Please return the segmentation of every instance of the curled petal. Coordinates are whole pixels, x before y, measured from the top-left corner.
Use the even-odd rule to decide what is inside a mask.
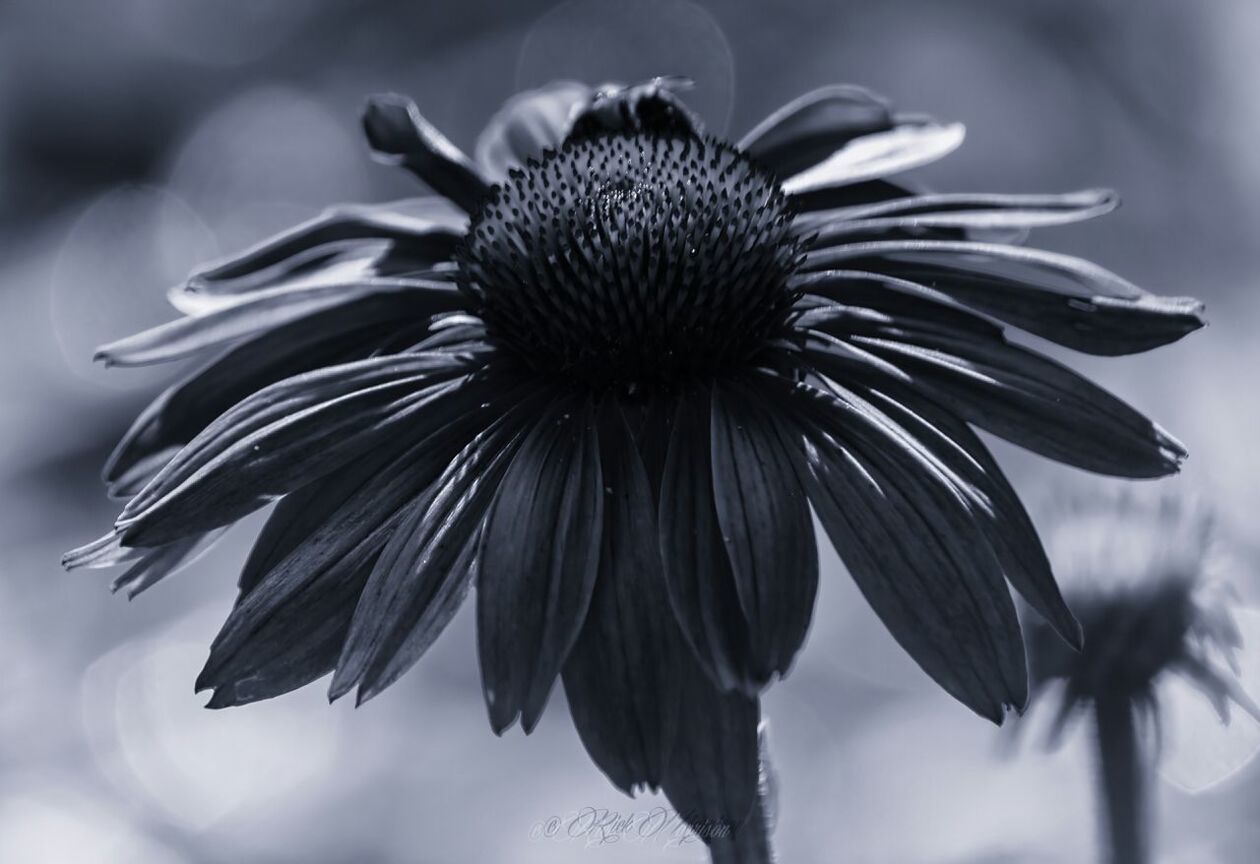
[[[430,197],[374,205],[342,206],[329,209],[323,214],[194,274],[187,283],[170,291],[171,303],[187,314],[201,314],[241,300],[251,292],[329,263],[342,253],[355,251],[376,241],[392,244],[413,259],[435,263],[450,256],[466,228],[467,216],[442,197]]]
[[[398,94],[384,94],[370,98],[363,114],[363,127],[369,143],[378,158],[387,163],[401,166],[410,171],[436,191],[469,213],[475,213],[490,187],[473,162],[424,118],[413,101]]]
[[[814,90],[781,107],[762,121],[739,141],[739,148],[769,167],[781,177],[790,177],[818,163],[858,137],[888,130],[892,125],[892,117],[887,103],[863,88],[847,85],[834,85]]]
[[[962,123],[944,124],[916,120],[898,124],[891,129],[862,136],[849,141],[824,161],[807,170],[787,178],[781,185],[787,195],[803,197],[807,202],[812,195],[824,195],[828,189],[877,179],[936,161],[953,151],[962,143],[965,133]]]

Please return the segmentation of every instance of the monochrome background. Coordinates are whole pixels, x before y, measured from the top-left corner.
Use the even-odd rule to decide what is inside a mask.
[[[114,515],[97,479],[98,467],[131,418],[171,374],[169,369],[106,371],[91,364],[93,346],[173,317],[163,293],[199,262],[226,254],[341,201],[374,201],[414,194],[406,178],[369,162],[356,117],[364,94],[388,89],[412,94],[428,118],[468,150],[485,119],[514,91],[556,78],[632,81],[667,73],[694,77],[692,101],[716,131],[741,132],[788,98],[827,82],[862,83],[907,109],[967,123],[967,144],[919,178],[940,190],[1032,192],[1115,186],[1126,204],[1105,220],[1040,233],[1040,245],[1090,258],[1159,294],[1192,294],[1208,302],[1209,329],[1143,358],[1074,358],[1074,364],[1168,426],[1192,451],[1180,483],[1209,494],[1239,549],[1233,575],[1243,601],[1260,606],[1259,453],[1260,257],[1260,5],[1252,0],[908,0],[876,3],[829,0],[576,0],[558,5],[536,0],[1,0],[0,22],[0,861],[153,864],[702,861],[701,847],[641,826],[663,799],[620,797],[588,762],[565,711],[550,710],[534,736],[490,734],[479,688],[469,605],[426,660],[368,707],[327,706],[322,685],[248,708],[207,712],[191,684],[235,592],[235,577],[260,517],[236,529],[194,566],[131,603],[109,594],[101,571],[61,572],[59,554],[104,532]],[[887,637],[828,548],[813,630],[792,674],[764,699],[779,780],[777,845],[783,860],[901,864],[1030,864],[1089,861],[1096,843],[1087,730],[1047,754],[1036,731],[996,730],[944,695]],[[1196,796],[1160,786],[1161,840],[1169,862],[1245,864],[1260,850],[1260,765]],[[1033,509],[1086,477],[998,443],[994,447]],[[608,808],[630,817],[619,829],[592,831],[583,808]]]

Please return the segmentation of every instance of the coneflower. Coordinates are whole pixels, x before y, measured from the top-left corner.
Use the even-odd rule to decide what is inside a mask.
[[[660,787],[694,825],[743,827],[758,796],[758,693],[789,668],[809,626],[818,577],[811,504],[869,602],[911,656],[952,695],[995,723],[1027,700],[1024,649],[1008,582],[1073,646],[1081,639],[1025,511],[970,423],[1064,463],[1107,474],[1151,478],[1176,471],[1183,447],[1135,410],[1053,360],[1004,338],[1005,323],[1090,354],[1123,355],[1169,343],[1202,325],[1197,301],[1154,297],[1093,263],[1004,243],[1031,228],[1089,219],[1116,206],[1110,191],[1049,195],[917,194],[885,177],[944,156],[962,141],[963,127],[901,113],[859,87],[827,87],[790,102],[735,142],[711,136],[679,97],[684,81],[661,79],[630,87],[559,83],[515,97],[491,122],[470,159],[445,138],[404,97],[370,99],[363,126],[377,157],[414,173],[438,195],[379,205],[341,207],[196,275],[171,296],[184,318],[101,349],[100,359],[121,366],[202,357],[200,368],[163,394],[123,438],[105,471],[112,493],[129,499],[111,535],[68,556],[68,566],[132,563],[117,584],[134,593],[154,583],[227,524],[279,498],[243,571],[238,598],[198,682],[218,708],[276,696],[332,673],[331,695],[367,700],[391,684],[430,647],[475,584],[481,673],[492,729],[534,728],[560,675],[579,734],[593,759],[619,788]],[[715,855],[764,857],[763,841],[728,832]]]
[[[1095,721],[1100,796],[1109,858],[1113,864],[1143,864],[1153,859],[1148,789],[1159,754],[1162,686],[1174,675],[1187,679],[1216,708],[1222,723],[1229,723],[1232,705],[1260,720],[1260,709],[1237,683],[1235,654],[1243,647],[1227,591],[1207,575],[1219,547],[1211,514],[1200,501],[1163,492],[1130,492],[1063,499],[1046,521],[1046,544],[1070,606],[1083,624],[1085,643],[1080,653],[1066,649],[1042,621],[1031,619],[1028,634],[1033,695],[1058,700],[1051,741],[1057,742],[1069,720],[1085,713]]]

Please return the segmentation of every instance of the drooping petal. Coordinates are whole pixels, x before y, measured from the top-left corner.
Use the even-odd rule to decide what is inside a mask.
[[[499,182],[506,178],[509,170],[524,166],[528,160],[540,158],[545,150],[558,148],[564,140],[578,109],[590,100],[593,90],[587,85],[572,81],[554,81],[539,88],[514,95],[492,118],[477,140],[474,155],[483,175],[491,182]]]
[[[1154,296],[1096,264],[1063,254],[999,244],[922,240],[855,243],[809,252],[805,266],[811,269],[832,269],[838,264],[874,270],[928,285],[972,307],[1044,338],[1083,352],[1112,356],[1144,351],[1174,341],[1203,326],[1202,305],[1197,299]]]
[[[825,270],[798,274],[790,279],[788,284],[791,289],[803,293],[802,302],[815,295],[830,302],[882,313],[887,316],[911,319],[926,326],[946,327],[957,331],[973,333],[979,336],[994,337],[1002,335],[1003,327],[990,319],[963,306],[949,296],[924,285],[884,274],[859,270]],[[826,303],[801,302],[801,307],[822,306]]]
[[[1001,724],[1006,706],[1022,707],[1028,699],[1024,652],[1015,611],[994,551],[957,491],[962,481],[898,425],[871,404],[837,386],[831,395],[806,385],[796,385],[785,401],[807,442],[806,455],[811,470],[809,494],[817,514],[862,593],[898,642],[933,679],[976,713]]]
[[[484,691],[492,728],[499,735],[520,717],[524,730],[530,733],[539,719],[554,682],[584,622],[597,572],[604,498],[594,407],[575,398],[563,397],[540,414],[513,459],[490,508],[482,538],[477,599],[478,641]]]
[[[110,587],[112,592],[125,591],[129,599],[133,599],[151,586],[195,562],[222,535],[224,528],[202,534],[182,538],[166,545],[144,550],[137,561],[125,572],[113,580]]]
[[[366,241],[383,241],[402,248],[412,257],[435,262],[449,257],[467,226],[467,216],[444,198],[435,196],[371,205],[344,205],[326,210],[323,214],[215,264],[207,266],[170,292],[171,303],[187,314],[200,314],[241,300],[242,296],[362,245]]]
[[[1097,217],[1112,211],[1119,205],[1119,198],[1113,190],[1090,189],[1070,193],[1038,195],[949,193],[914,195],[887,201],[806,213],[798,217],[797,225],[817,231],[811,246],[819,248],[837,244],[855,234],[885,226],[905,228],[1028,229],[1067,224]]]
[[[424,294],[393,293],[366,296],[281,326],[238,343],[167,390],[140,414],[105,464],[104,478],[111,486],[111,494],[133,494],[172,456],[172,451],[185,445],[223,412],[250,395],[285,378],[321,367],[368,357],[376,344],[376,335],[409,320],[422,321],[445,306],[431,301]]]
[[[769,167],[781,177],[790,177],[818,163],[858,137],[887,130],[892,126],[892,117],[887,103],[865,89],[849,85],[834,85],[814,90],[784,105],[762,121],[738,142],[739,148]]]
[[[362,550],[364,557],[338,562],[325,576],[326,581],[292,598],[291,604],[282,606],[257,629],[242,649],[211,678],[205,671],[198,680],[198,690],[214,688],[206,708],[233,707],[280,696],[310,684],[332,672],[347,634],[354,606],[376,562],[379,552]]]
[[[219,704],[237,704],[275,695],[313,681],[331,670],[341,650],[355,605],[375,561],[411,502],[436,480],[452,458],[490,417],[460,417],[376,469],[372,461],[350,463],[301,491],[292,507],[308,502],[328,515],[313,511],[315,525],[300,521],[292,508],[278,509],[274,528],[265,531],[242,586],[241,596],[211,647],[211,655],[197,682],[197,689],[225,690]]]
[[[399,378],[319,400],[320,388],[311,387],[298,395],[315,403],[288,413],[281,402],[268,404],[247,423],[216,428],[218,421],[195,439],[125,508],[117,523],[127,544],[151,545],[226,524],[378,446],[399,446],[401,441],[422,437],[446,424],[454,412],[476,410],[486,393],[466,378],[431,382],[423,376]],[[269,395],[257,400],[266,403]]]
[[[1184,447],[1161,428],[1122,401],[1061,364],[1028,349],[998,340],[981,340],[912,331],[899,331],[886,337],[854,336],[851,340],[911,373],[920,389],[947,403],[961,418],[1051,459],[1100,473],[1130,477],[1157,477],[1176,472],[1186,453]]]
[[[893,128],[855,138],[844,145],[824,161],[783,181],[782,190],[790,196],[824,195],[828,189],[878,179],[936,161],[954,150],[962,143],[965,133],[962,123],[940,124],[929,121],[916,119],[896,124]]]
[[[736,382],[717,381],[713,388],[711,416],[712,480],[717,520],[729,558],[740,606],[747,621],[750,647],[759,666],[784,675],[803,642],[810,622],[818,581],[818,559],[809,508],[801,483],[806,471],[798,441],[781,437],[779,429],[758,404],[759,396]]]
[[[68,571],[83,568],[106,568],[137,560],[144,550],[122,546],[120,534],[112,532],[64,554],[61,559],[61,566]]]
[[[349,283],[308,285],[265,289],[252,294],[249,299],[200,316],[184,317],[98,348],[94,358],[108,366],[140,366],[172,361],[224,346],[370,295],[399,292],[418,292],[445,311],[463,306],[455,286],[443,283],[409,279],[380,277]]]
[[[362,595],[330,689],[330,699],[337,699],[357,685],[360,704],[387,688],[426,652],[453,617],[470,588],[478,535],[489,505],[537,407],[543,391],[515,406],[477,436],[457,455],[427,492],[412,503],[383,552]]]
[[[741,608],[739,592],[722,536],[713,493],[709,387],[698,385],[679,396],[664,467],[659,500],[659,541],[668,597],[686,640],[704,669],[722,690],[738,689],[754,695],[768,682],[774,670],[759,665],[749,643],[748,623]]]
[[[757,698],[737,692],[720,692],[687,651],[678,655],[677,666],[681,679],[681,697],[677,725],[662,788],[675,810],[705,843],[730,835],[745,823],[753,809],[758,793],[758,728],[760,709]]]
[[[285,495],[272,510],[252,546],[238,579],[239,597],[247,595],[274,569],[299,547],[319,532],[364,485],[365,478],[378,477],[382,469],[400,457],[390,448],[378,448],[336,470]]]
[[[472,161],[424,118],[413,101],[399,94],[382,94],[369,99],[363,115],[363,127],[369,143],[378,158],[385,162],[406,168],[436,191],[469,213],[475,213],[490,188]]]
[[[987,448],[971,428],[948,409],[895,382],[876,380],[860,389],[873,403],[914,436],[938,459],[967,483],[963,489],[971,503],[970,507],[978,523],[985,531],[1006,577],[1026,601],[1071,645],[1079,650],[1083,641],[1081,627],[1065,603],[1034,525],[1018,497]]]
[[[676,653],[685,650],[664,594],[664,580],[658,551],[656,512],[652,490],[634,440],[619,407],[611,401],[602,407],[600,418],[601,463],[605,490],[604,522],[597,580],[584,626],[563,668],[563,681],[575,727],[593,761],[617,787],[631,795],[640,786],[656,789],[661,783],[676,721],[679,681]]]

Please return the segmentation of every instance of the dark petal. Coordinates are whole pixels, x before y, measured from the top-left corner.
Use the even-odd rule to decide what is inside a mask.
[[[848,85],[833,85],[814,90],[785,105],[763,120],[739,141],[739,148],[769,167],[781,177],[788,177],[818,163],[857,137],[891,128],[892,117],[887,103],[865,89]]]
[[[723,539],[714,500],[710,432],[710,390],[699,384],[679,397],[664,467],[658,507],[660,547],[668,597],[685,638],[703,668],[722,691],[737,689],[755,695],[769,680],[774,670],[757,665],[749,643],[748,623],[741,608],[739,593]]]
[[[807,196],[837,187],[884,178],[888,175],[926,165],[950,153],[962,143],[965,131],[961,124],[938,124],[932,121],[917,118],[897,123],[893,128],[857,137],[843,145],[824,161],[782,181],[782,190],[790,196]]]
[[[158,582],[175,573],[197,560],[224,533],[221,529],[204,534],[190,536],[159,547],[143,550],[138,560],[125,572],[113,580],[109,589],[114,592],[123,590],[131,600]]]
[[[793,203],[800,214],[811,214],[816,211],[825,212],[834,209],[894,200],[913,195],[912,191],[905,186],[881,179],[876,179],[825,188],[793,196]]]
[[[113,494],[135,494],[137,479],[142,484],[168,460],[173,450],[184,446],[218,416],[249,395],[283,379],[324,366],[360,359],[371,353],[384,327],[400,327],[408,320],[424,321],[427,317],[450,308],[445,298],[433,298],[424,294],[398,293],[366,296],[308,316],[253,337],[230,348],[165,391],[136,420],[108,459],[103,475]]]
[[[369,143],[381,161],[404,167],[436,191],[471,214],[476,212],[490,188],[472,161],[424,118],[413,101],[399,94],[382,94],[369,99],[363,115],[363,127]]]
[[[1055,195],[961,194],[956,193],[913,195],[895,200],[808,213],[798,217],[798,225],[818,230],[810,246],[819,248],[847,242],[853,235],[885,229],[958,229],[981,230],[1028,229],[1066,224],[1098,217],[1113,210],[1119,205],[1119,198],[1113,190],[1093,189]]]
[[[484,692],[492,728],[499,735],[519,717],[527,734],[535,727],[556,678],[583,625],[597,573],[604,499],[594,407],[574,397],[562,397],[540,414],[515,455],[492,504],[482,536],[477,602],[478,640]]]
[[[1016,614],[999,565],[982,527],[976,523],[958,489],[963,483],[897,424],[864,400],[837,387],[833,396],[806,385],[797,385],[788,403],[807,440],[806,453],[811,469],[810,500],[860,590],[897,641],[936,682],[979,715],[1001,724],[1006,705],[1022,708],[1028,698],[1024,652]]]
[[[195,472],[209,458],[219,453],[229,445],[275,421],[320,405],[382,385],[420,382],[417,387],[458,376],[467,370],[459,357],[440,353],[428,353],[367,359],[314,370],[284,379],[251,394],[212,421],[124,510],[124,515],[133,515],[172,490]]]
[[[898,367],[879,356],[839,338],[834,337],[825,332],[815,330],[802,334],[799,343],[801,352],[811,368],[824,375],[839,381],[847,381],[854,377],[862,377],[877,373],[889,379],[910,383],[914,380]]]
[[[1051,459],[1099,473],[1136,478],[1163,476],[1177,471],[1186,452],[1177,440],[1125,403],[1064,366],[1028,349],[996,340],[981,340],[911,331],[898,331],[885,338],[854,336],[852,341],[891,361],[914,377],[917,388],[942,402],[963,419]]]
[[[809,506],[800,482],[807,472],[798,440],[782,437],[779,429],[761,406],[763,398],[738,383],[719,381],[713,387],[711,423],[712,483],[718,523],[729,558],[739,601],[748,626],[750,648],[758,667],[785,674],[804,640],[811,619],[818,582],[818,560]]]
[[[357,685],[360,704],[387,688],[424,654],[455,615],[470,587],[477,539],[486,511],[528,426],[528,418],[538,410],[538,397],[516,406],[475,438],[454,458],[437,481],[409,507],[393,537],[385,547],[360,600],[330,690],[330,699],[339,698]]]
[[[511,169],[523,167],[529,159],[540,159],[545,150],[558,150],[569,131],[572,120],[580,108],[589,102],[593,90],[587,85],[572,81],[555,81],[538,88],[515,95],[493,116],[479,137],[474,151],[475,159],[485,177],[492,182],[502,182]]]
[[[101,347],[94,356],[108,366],[140,366],[172,361],[224,346],[370,295],[398,292],[421,292],[424,297],[447,309],[460,308],[463,304],[457,289],[449,284],[397,278],[372,278],[349,283],[314,284],[264,289],[239,302],[201,315],[181,318]]]
[[[811,269],[831,269],[841,262],[923,283],[968,305],[1051,341],[1088,353],[1112,356],[1139,352],[1172,342],[1203,326],[1202,303],[1191,298],[1160,297],[1148,293],[1093,263],[1062,254],[997,244],[923,240],[857,243],[811,252],[805,265]]]
[[[384,241],[405,251],[409,258],[433,262],[448,258],[466,230],[467,216],[442,197],[431,197],[368,205],[345,205],[329,209],[319,216],[264,241],[239,254],[199,271],[185,284],[171,291],[171,302],[186,314],[197,314],[220,305],[240,300],[242,295],[363,246],[368,241]]]
[[[364,562],[374,562],[411,502],[436,480],[448,463],[490,417],[461,418],[415,444],[380,470],[371,471],[361,462],[351,463],[318,482],[305,500],[320,500],[320,508],[328,508],[326,499],[338,502],[330,514],[296,543],[306,526],[282,517],[251,561],[257,570],[268,567],[261,576],[249,575],[236,605],[211,647],[211,655],[197,682],[197,689],[228,687],[234,699],[247,701],[251,693],[275,694],[282,683],[298,687],[330,671],[342,645],[356,603],[371,569]],[[278,662],[299,640],[310,649],[297,667]],[[318,646],[306,633],[319,623]],[[259,669],[272,670],[275,678],[260,677]]]
[[[385,466],[397,459],[399,454],[390,448],[380,448],[284,496],[275,506],[254,542],[238,579],[240,597],[249,594],[263,579],[295,550],[322,529],[364,484],[365,478],[376,477]]]
[[[1020,500],[984,444],[968,425],[947,409],[894,382],[879,382],[862,389],[875,404],[931,451],[933,455],[965,481],[975,518],[986,532],[1006,577],[1029,605],[1043,617],[1066,642],[1079,650],[1083,642],[1081,627],[1064,601],[1037,532]]]
[[[677,651],[685,651],[664,593],[664,580],[658,551],[655,502],[636,444],[615,401],[604,404],[600,418],[601,460],[605,491],[604,522],[597,580],[584,626],[563,668],[563,680],[574,724],[591,759],[617,787],[631,795],[638,787],[659,788],[676,721],[679,680],[676,664]]]
[[[284,401],[258,400],[263,407],[238,425],[218,426],[218,420],[184,449],[124,510],[115,526],[124,532],[125,544],[152,545],[226,524],[378,447],[400,447],[400,442],[423,437],[445,425],[460,412],[475,411],[486,393],[468,378],[432,382],[423,376],[405,377],[333,395],[334,388],[310,388],[298,396],[293,412],[286,410]],[[329,398],[310,397],[320,392]]]
[[[221,708],[242,705],[282,695],[312,683],[333,671],[348,631],[355,604],[375,564],[379,552],[372,552],[360,561],[348,561],[337,565],[337,576],[321,586],[324,590],[311,590],[293,599],[260,624],[246,647],[237,653],[235,661],[219,670],[216,683],[212,683],[204,672],[197,689],[215,688],[206,708]]]
[[[828,270],[797,275],[790,280],[789,288],[806,293],[805,300],[814,295],[847,307],[870,310],[903,320],[913,320],[916,325],[928,328],[941,327],[988,337],[1000,337],[1004,331],[1002,327],[962,306],[947,295],[916,283],[883,274],[856,270]],[[820,329],[830,332],[853,332],[846,321],[836,326],[822,325]],[[826,316],[825,304],[816,302],[809,305],[820,310],[814,316]],[[806,322],[800,326],[819,326]],[[852,320],[854,316],[851,312],[845,319]]]
[[[736,692],[720,692],[686,650],[678,653],[677,666],[681,680],[678,722],[662,787],[675,810],[706,843],[720,837],[728,837],[745,824],[752,811],[758,795],[758,727],[760,712],[758,699]]]

